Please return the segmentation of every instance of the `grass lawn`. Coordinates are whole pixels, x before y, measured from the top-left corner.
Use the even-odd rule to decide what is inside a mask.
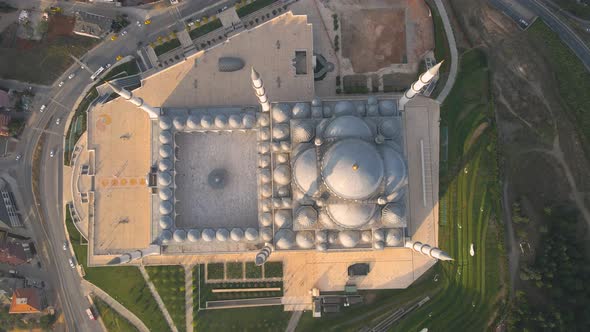
[[[433,16],[434,33],[435,41],[434,55],[437,62],[444,61],[439,71],[440,78],[432,94],[433,97],[436,97],[445,85],[447,78],[447,74],[449,71],[451,63],[450,51],[446,35],[441,17],[437,10],[437,8],[432,0],[427,0],[426,2],[430,9]]]
[[[150,266],[145,268],[152,281],[179,331],[186,331],[185,288],[185,274],[183,266]]]
[[[555,4],[556,3],[562,8],[576,16],[583,19],[588,20],[590,19],[590,7],[582,1],[576,0],[554,0]]]
[[[262,278],[262,267],[260,266],[256,266],[255,262],[246,262],[246,278],[249,279],[255,279]]]
[[[222,27],[222,23],[219,19],[215,19],[215,20],[210,21],[207,23],[200,26],[189,31],[190,38],[193,40],[196,39]]]
[[[251,3],[244,6],[236,10],[237,13],[240,18],[246,16],[267,6],[277,1],[278,0],[256,0]]]
[[[282,262],[268,262],[264,264],[264,277],[267,278],[272,278],[277,277],[282,278],[283,276],[283,266]]]
[[[112,332],[138,332],[139,330],[132,324],[126,319],[109,306],[109,305],[97,297],[93,297],[94,303],[98,311],[98,315],[102,320],[106,327],[107,331]]]
[[[224,331],[257,332],[262,331],[269,332],[276,331],[284,332],[292,312],[284,312],[282,306],[270,306],[268,307],[249,308],[237,309],[209,310],[200,311],[196,316],[197,326],[196,331]]]
[[[243,263],[241,262],[228,262],[230,263],[226,263],[227,274],[227,278],[230,279],[242,279],[243,277]]]
[[[224,263],[208,263],[207,266],[207,279],[210,280],[220,280],[224,279]]]
[[[176,38],[175,38],[154,47],[154,50],[157,56],[159,56],[172,50],[180,46],[181,45],[180,41]]]

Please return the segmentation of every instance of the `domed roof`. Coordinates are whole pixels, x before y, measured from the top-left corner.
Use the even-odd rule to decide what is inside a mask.
[[[312,100],[312,106],[321,106],[322,104],[322,102],[320,98],[318,97],[314,97]]]
[[[402,233],[402,229],[396,228],[398,229],[391,229],[387,230],[385,237],[385,244],[388,246],[393,246],[397,247],[403,245],[402,239],[403,239]]]
[[[304,194],[311,196],[318,191],[318,177],[316,150],[313,148],[309,148],[297,156],[293,166],[293,177],[295,183]]]
[[[172,232],[167,230],[165,230],[160,234],[160,238],[163,243],[167,243],[171,241],[172,237]]]
[[[260,126],[264,127],[269,126],[270,121],[269,119],[269,115],[265,113],[259,113],[258,118],[258,122]]]
[[[272,229],[269,227],[265,227],[260,229],[260,236],[262,240],[266,242],[270,242],[272,239]]]
[[[397,104],[395,101],[391,100],[381,100],[379,103],[379,113],[383,116],[390,116],[396,114],[397,114]]]
[[[347,115],[351,115],[355,114],[356,108],[352,102],[348,101],[340,101],[338,102],[337,102],[334,108],[334,115],[336,116]]]
[[[385,137],[388,138],[393,138],[397,137],[401,134],[400,130],[401,130],[399,121],[397,121],[393,119],[385,119],[379,123],[379,133]]]
[[[186,240],[186,234],[185,230],[179,229],[178,229],[174,231],[173,237],[176,242],[182,242]]]
[[[358,228],[368,223],[374,215],[377,208],[375,204],[365,204],[344,203],[340,204],[328,204],[327,211],[335,223],[342,227],[351,229]]]
[[[277,192],[277,194],[280,198],[281,197],[289,196],[290,192],[288,184],[287,186],[284,186],[278,187]]]
[[[161,145],[159,149],[159,153],[160,157],[165,158],[170,158],[173,154],[173,150],[171,145],[165,144],[163,145]]]
[[[270,183],[266,183],[261,186],[260,193],[262,197],[267,198],[272,196],[272,189]]]
[[[272,217],[270,213],[261,213],[259,216],[259,221],[262,226],[271,226],[272,224]]]
[[[278,249],[289,249],[294,246],[295,239],[295,235],[293,231],[288,229],[282,229],[275,233],[275,243]]]
[[[390,227],[405,227],[406,225],[405,207],[403,204],[393,203],[389,203],[383,207],[382,212],[382,223]]]
[[[273,174],[274,180],[277,184],[284,185],[290,184],[291,174],[289,166],[285,165],[280,165],[275,168],[275,169]]]
[[[182,116],[175,116],[173,120],[173,124],[175,128],[175,129],[179,131],[184,129],[186,124],[186,117]]]
[[[263,154],[265,154],[269,152],[270,150],[270,143],[268,142],[259,142],[258,145],[258,153]]]
[[[302,228],[311,228],[316,224],[318,216],[317,211],[311,206],[301,206],[296,213],[295,221],[298,226]]]
[[[188,128],[193,129],[197,129],[200,127],[201,123],[201,116],[197,114],[192,114],[188,117],[187,122],[187,124]]]
[[[327,244],[325,243],[319,243],[316,245],[316,249],[319,251],[326,251],[327,249]]]
[[[165,215],[166,215],[170,214],[173,210],[173,204],[168,201],[161,201],[160,204],[159,208],[160,214]]]
[[[373,248],[377,250],[382,250],[384,247],[384,242],[382,241],[377,241],[373,243]]]
[[[332,116],[333,114],[332,108],[329,105],[325,105],[323,108],[323,116],[327,118]]]
[[[203,230],[201,235],[203,240],[207,242],[210,242],[214,240],[216,236],[216,234],[214,230],[209,228],[207,228]]]
[[[311,116],[311,112],[310,105],[307,103],[296,103],[293,108],[292,111],[293,118],[299,119],[300,118],[308,118]]]
[[[288,161],[288,157],[287,154],[282,153],[275,155],[277,162],[283,164],[281,163],[286,163]]]
[[[245,128],[252,128],[254,127],[256,123],[256,119],[254,115],[248,114],[247,114],[243,116],[242,121],[242,126]]]
[[[200,231],[196,229],[192,229],[188,231],[187,237],[190,242],[194,242],[198,241],[201,235]]]
[[[261,182],[263,183],[267,183],[270,182],[271,179],[270,170],[266,168],[259,168],[258,170]]]
[[[241,241],[244,237],[244,231],[240,228],[233,228],[230,233],[230,238],[234,241]]]
[[[257,229],[253,228],[247,228],[245,232],[245,238],[249,241],[253,241],[257,239],[258,237],[258,233]]]
[[[322,242],[327,242],[328,238],[328,231],[324,230],[320,230],[316,232],[316,241],[321,243]]]
[[[358,104],[356,107],[356,114],[359,116],[365,116],[366,114],[366,105],[364,104]]]
[[[285,139],[289,137],[289,128],[288,124],[278,124],[273,127],[272,132],[273,138],[276,140],[281,140]]]
[[[159,222],[160,228],[164,229],[168,229],[173,225],[173,221],[171,217],[170,216],[164,215],[165,216],[161,216]]]
[[[209,115],[206,114],[201,117],[201,127],[206,128],[211,128],[213,125],[213,118]]]
[[[158,167],[159,171],[167,171],[171,169],[172,169],[173,166],[171,160],[166,158],[162,159],[159,160]]]
[[[407,183],[407,170],[405,162],[400,153],[390,146],[386,144],[380,144],[377,148],[383,158],[384,174],[385,194],[389,195],[397,191]]]
[[[172,178],[169,172],[159,172],[157,178],[158,176],[158,185],[163,186],[167,186],[171,184],[172,180]]]
[[[159,119],[159,127],[164,130],[170,129],[172,127],[172,123],[171,119],[167,116],[160,116]]]
[[[297,232],[296,237],[296,242],[299,247],[304,249],[308,249],[313,247],[314,245],[314,233],[309,231],[303,231],[301,232]]]
[[[334,144],[325,154],[322,161],[322,173],[325,183],[333,193],[343,198],[356,200],[368,198],[375,193],[380,186],[383,178],[384,172],[383,160],[376,148],[375,145],[358,139],[344,139]]]
[[[271,111],[272,113],[273,120],[277,123],[282,123],[286,122],[290,119],[292,115],[292,111],[290,106],[288,104],[282,103],[277,103],[279,104],[274,104]]]
[[[222,114],[218,114],[215,118],[214,123],[216,128],[226,128],[228,125],[228,119],[226,115]]]
[[[275,211],[275,225],[279,228],[290,228],[292,225],[292,214],[290,210],[282,209],[283,210],[279,210]]]
[[[270,129],[267,127],[262,127],[264,128],[260,128],[258,132],[259,139],[263,141],[266,141],[270,139]]]
[[[229,232],[228,230],[224,228],[221,228],[216,231],[216,239],[219,241],[227,241],[229,236]]]
[[[379,109],[378,105],[368,105],[367,107],[367,111],[366,115],[369,116],[378,116],[379,114]]]
[[[345,116],[337,117],[331,121],[325,129],[323,135],[326,138],[357,137],[372,137],[373,135],[371,130],[369,126],[366,122],[359,118],[351,115],[347,115]]]
[[[344,231],[339,232],[339,237],[340,243],[343,247],[350,248],[355,247],[358,243],[360,240],[360,234],[358,231],[346,230]]]
[[[373,239],[376,241],[381,241],[385,239],[384,231],[380,229],[378,229],[373,231]]]
[[[172,136],[171,132],[167,130],[162,130],[159,135],[159,139],[160,143],[165,144],[171,143],[172,141]]]
[[[271,210],[272,204],[271,200],[269,199],[263,199],[262,201],[261,199],[260,205],[262,209],[263,212],[269,212]]]
[[[266,168],[270,166],[270,156],[268,155],[259,155],[258,162],[259,160],[259,167],[262,168]]]
[[[301,121],[294,125],[294,126],[292,135],[293,141],[298,143],[305,142],[309,142],[314,136],[315,129],[312,123],[308,122]]]
[[[162,200],[169,200],[171,199],[173,194],[171,189],[166,188],[162,188],[160,189],[159,190],[159,198]]]
[[[242,117],[238,114],[233,114],[229,116],[229,118],[228,123],[230,128],[240,128],[242,125]]]
[[[367,104],[370,105],[376,105],[378,103],[378,99],[374,96],[369,96],[367,100]]]
[[[328,235],[328,241],[326,241],[330,244],[334,244],[338,243],[339,239],[338,234],[337,232],[329,232]]]
[[[280,147],[281,151],[282,151],[286,152],[291,151],[291,143],[288,141],[281,141],[280,143]]]
[[[325,210],[320,210],[318,214],[318,220],[321,225],[325,228],[331,229],[335,228],[339,227],[338,226],[332,219]]]
[[[361,232],[361,241],[366,243],[371,241],[372,239],[372,232],[370,230],[366,230]]]

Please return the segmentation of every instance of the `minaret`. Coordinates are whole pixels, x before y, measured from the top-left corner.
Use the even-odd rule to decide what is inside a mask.
[[[410,89],[407,90],[399,101],[399,109],[404,111],[405,106],[408,101],[412,99],[418,94],[419,94],[422,89],[431,82],[434,77],[438,74],[439,69],[443,62],[443,60],[437,64],[429,69],[427,71],[420,75],[419,80],[415,82],[411,85]]]
[[[255,259],[255,263],[258,267],[259,266],[263,265],[265,263],[272,252],[273,248],[272,245],[267,243],[258,253]]]
[[[270,104],[267,97],[264,87],[262,79],[261,79],[259,74],[252,66],[251,72],[251,76],[252,84],[260,103],[263,112],[267,112],[270,111]]]
[[[160,114],[160,108],[155,108],[151,106],[144,102],[142,98],[133,96],[132,92],[120,87],[112,82],[106,82],[117,94],[126,100],[130,101],[133,104],[148,113],[150,119],[157,119]]]
[[[438,248],[434,248],[429,245],[418,242],[407,241],[405,244],[405,247],[428,256],[440,260],[449,261],[454,259],[447,253]]]

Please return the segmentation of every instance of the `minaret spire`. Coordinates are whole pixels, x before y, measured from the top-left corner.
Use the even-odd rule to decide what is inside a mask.
[[[415,97],[415,95],[419,94],[423,87],[429,84],[436,75],[437,75],[441,65],[442,65],[443,61],[441,61],[434,66],[427,70],[427,71],[420,75],[419,80],[413,83],[409,89],[407,90],[399,101],[399,109],[402,110],[404,109],[407,102]]]
[[[273,248],[272,244],[267,243],[258,253],[255,258],[255,264],[258,266],[263,265],[267,260],[273,250]]]
[[[263,112],[267,112],[270,111],[270,106],[262,80],[259,73],[252,66],[251,71],[251,76],[252,84],[257,96]]]
[[[447,253],[438,248],[434,247],[434,248],[427,244],[424,244],[420,242],[407,241],[405,244],[405,247],[428,256],[440,260],[449,261],[454,259]]]
[[[136,106],[140,108],[149,114],[150,119],[157,119],[160,114],[159,108],[155,108],[151,106],[144,102],[142,98],[134,96],[132,92],[118,86],[117,84],[108,81],[106,82],[113,91],[126,100],[129,101]]]

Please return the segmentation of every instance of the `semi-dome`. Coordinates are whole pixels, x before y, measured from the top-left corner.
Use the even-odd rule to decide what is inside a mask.
[[[360,137],[372,137],[373,134],[368,124],[360,118],[355,116],[347,115],[345,116],[337,117],[331,121],[325,129],[323,135],[326,138]]]
[[[271,109],[273,120],[277,123],[284,123],[288,121],[292,116],[292,112],[291,108],[288,104],[282,103],[278,103],[273,105],[272,110]]]
[[[319,251],[323,251],[322,252],[327,250],[327,244],[325,243],[319,243],[316,245],[316,249]]]
[[[270,122],[269,115],[265,113],[259,113],[258,116],[258,124],[262,127],[264,127],[269,126]]]
[[[165,159],[160,159],[160,161],[158,163],[158,169],[163,172],[166,171],[171,170],[173,166],[171,160],[167,158],[163,158]]]
[[[175,116],[173,120],[173,125],[176,130],[180,131],[184,129],[186,125],[186,117],[182,116]]]
[[[186,240],[186,234],[185,230],[179,229],[178,229],[174,231],[173,237],[175,242],[182,242]]]
[[[273,236],[272,235],[272,229],[269,227],[264,227],[260,229],[260,237],[263,241],[268,242],[272,241]]]
[[[272,217],[270,213],[261,213],[259,216],[259,221],[262,226],[271,226],[272,224]]]
[[[218,114],[215,118],[214,123],[216,128],[218,128],[222,129],[227,127],[228,125],[228,119],[226,115],[222,114]]]
[[[286,141],[282,141],[278,144],[280,144],[280,150],[284,152],[288,152],[291,151],[291,143],[289,141],[285,140]]]
[[[196,229],[192,229],[188,231],[187,237],[190,242],[195,242],[199,240],[201,235],[200,231]]]
[[[353,229],[361,227],[368,223],[374,215],[378,207],[374,204],[339,203],[341,204],[328,204],[327,211],[333,221],[341,227]]]
[[[165,145],[161,145],[159,149],[159,154],[161,158],[168,158],[172,157],[173,153],[173,149],[171,145],[167,144],[163,144]]]
[[[293,231],[289,229],[282,229],[275,233],[275,243],[277,248],[280,249],[288,249],[292,248],[295,242],[295,235]]]
[[[384,249],[384,242],[382,241],[377,241],[373,243],[373,248],[377,250],[380,250]]]
[[[270,152],[270,143],[268,142],[259,142],[258,145],[258,153],[262,154],[266,154]]]
[[[325,154],[322,161],[322,174],[325,183],[332,192],[342,198],[354,200],[366,199],[375,193],[381,185],[384,173],[384,168],[383,161],[375,145],[359,139],[344,139],[334,144]]]
[[[402,229],[397,228],[395,229],[391,229],[387,230],[385,237],[385,244],[388,246],[396,247],[404,245],[403,244],[403,242]]]
[[[294,142],[300,143],[305,142],[309,142],[314,136],[315,129],[312,123],[311,122],[307,122],[301,121],[294,125],[293,129],[292,138]]]
[[[339,237],[340,244],[344,247],[348,248],[352,248],[356,246],[360,240],[360,234],[358,231],[346,230],[339,232],[338,238]]]
[[[270,156],[268,155],[259,155],[258,161],[259,163],[259,167],[262,168],[266,168],[270,166]]]
[[[364,117],[366,114],[366,108],[365,104],[358,104],[356,107],[356,115],[359,116]]]
[[[171,202],[169,201],[161,201],[160,204],[159,208],[160,214],[165,215],[171,214],[173,210],[173,206]]]
[[[229,236],[229,232],[228,230],[224,228],[221,228],[216,231],[216,239],[219,241],[223,242],[228,240]]]
[[[265,198],[271,197],[272,195],[272,190],[271,185],[270,183],[266,183],[262,185],[260,191],[260,195]]]
[[[316,241],[319,243],[323,242],[327,242],[328,238],[328,231],[324,230],[320,230],[316,232]]]
[[[167,188],[162,188],[160,189],[159,190],[159,198],[162,200],[168,200],[172,199],[173,194],[171,189]]]
[[[330,244],[337,244],[339,241],[338,233],[336,232],[329,232],[328,235],[328,241],[326,241]]]
[[[172,142],[172,137],[173,139],[171,132],[168,130],[162,130],[159,135],[159,139],[160,143],[164,144],[168,144]]]
[[[272,135],[275,140],[283,140],[289,137],[289,128],[288,124],[278,124],[273,127],[272,131]]]
[[[366,231],[362,231],[361,236],[361,241],[366,243],[371,242],[372,238],[372,232],[369,230],[364,230]]]
[[[243,59],[237,57],[233,57],[225,56],[226,57],[222,57],[218,58],[218,70],[221,72],[232,72],[240,70],[244,67],[245,63]]]
[[[270,139],[270,129],[267,127],[262,127],[264,128],[260,128],[258,132],[259,140],[264,141],[266,141]]]
[[[401,135],[400,131],[401,129],[399,125],[399,121],[395,121],[394,119],[387,119],[380,122],[378,127],[379,131],[380,134],[387,138],[396,138],[400,136]]]
[[[167,130],[171,128],[172,127],[172,123],[171,119],[167,116],[160,116],[159,119],[159,127],[163,130]]]
[[[286,185],[290,183],[291,175],[291,174],[289,166],[285,165],[280,165],[275,168],[273,175],[274,180],[277,184],[282,185]]]
[[[315,194],[318,190],[318,175],[316,151],[314,148],[309,148],[298,155],[293,166],[293,177],[295,183],[304,194],[311,196]]]
[[[258,233],[257,229],[253,228],[247,228],[245,231],[245,236],[246,240],[251,241],[253,241],[257,239],[258,237]]]
[[[216,232],[213,229],[207,228],[203,230],[201,236],[202,234],[202,239],[207,242],[210,242],[214,240],[216,236]]]
[[[187,122],[187,127],[191,129],[197,129],[200,127],[201,123],[201,119],[200,115],[194,114],[192,114],[188,117]]]
[[[242,117],[242,126],[245,128],[249,129],[254,127],[256,123],[256,119],[254,115],[251,114],[247,114]]]
[[[290,210],[283,209],[275,211],[275,212],[274,218],[275,216],[275,224],[277,228],[290,228],[292,225],[292,214]]]
[[[161,216],[159,222],[160,228],[165,229],[169,229],[173,224],[173,220],[170,216],[164,215],[165,216]]]
[[[348,101],[340,101],[338,102],[337,102],[334,108],[334,116],[351,115],[355,114],[356,108],[352,102]]]
[[[159,172],[157,177],[158,181],[158,185],[163,186],[168,186],[171,184],[172,180],[172,178],[169,172]]]
[[[228,123],[230,128],[240,128],[242,125],[242,117],[238,114],[233,114],[229,116]]]
[[[213,125],[213,118],[209,115],[206,114],[201,117],[201,127],[205,128],[206,129],[211,128]]]
[[[310,228],[314,227],[317,222],[318,215],[316,210],[311,206],[303,206],[298,209],[296,213],[295,222],[299,227],[304,228]]]
[[[395,203],[389,203],[383,207],[382,212],[382,223],[389,227],[405,227],[406,225],[405,207],[403,204]]]
[[[266,168],[259,168],[258,173],[259,171],[260,181],[263,183],[268,183],[271,181],[271,177],[270,170]]]
[[[397,104],[395,101],[391,100],[383,100],[379,102],[379,113],[383,116],[389,116],[397,114]]]
[[[314,236],[313,232],[309,231],[304,231],[300,232],[297,232],[296,238],[296,242],[299,247],[303,249],[308,249],[313,247],[314,245]]]
[[[172,239],[172,232],[168,230],[164,230],[160,235],[160,240],[161,238],[162,243],[169,243]]]
[[[311,115],[311,111],[310,107],[308,103],[296,103],[293,108],[292,110],[292,114],[293,118],[299,119],[302,118],[309,118]]]
[[[241,241],[244,237],[244,231],[240,228],[233,228],[230,233],[230,238],[234,241]]]
[[[373,231],[373,239],[376,241],[383,241],[385,237],[384,231],[380,229],[378,229]]]
[[[397,191],[407,183],[407,170],[405,162],[401,154],[392,147],[386,144],[382,144],[376,147],[383,158],[384,173],[385,195],[389,195]]]

